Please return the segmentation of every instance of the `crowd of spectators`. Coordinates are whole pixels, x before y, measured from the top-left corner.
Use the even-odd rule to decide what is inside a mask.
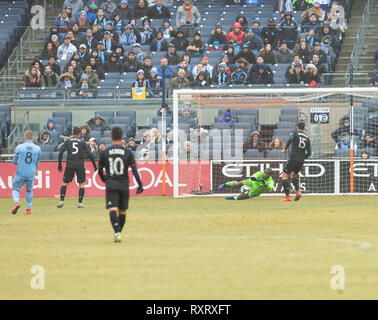
[[[272,69],[275,64],[287,65],[283,83],[314,86],[320,83],[322,74],[333,71],[347,25],[344,7],[336,2],[325,6],[324,1],[302,1],[300,8],[303,12],[301,22],[294,20],[292,12],[283,10],[280,17],[277,21],[272,18],[263,26],[257,17],[238,14],[230,30],[225,29],[220,20],[209,34],[200,34],[199,24],[203,21],[199,11],[191,0],[184,0],[174,16],[171,8],[164,6],[161,0],[155,0],[151,6],[147,0],[138,0],[132,5],[126,0],[109,0],[97,1],[93,0],[88,2],[77,1],[74,6],[68,1],[51,30],[40,58],[46,61],[45,65],[36,60],[25,73],[25,87],[54,87],[63,88],[69,91],[77,89],[79,95],[86,97],[91,89],[97,88],[107,73],[135,73],[135,78],[130,87],[144,88],[151,93],[162,85],[163,70],[165,67],[165,76],[169,81],[169,89],[195,87],[272,84],[276,82]],[[165,52],[158,66],[151,63],[151,55],[157,52]],[[202,58],[200,63],[191,64],[193,57]],[[162,23],[159,27],[151,21],[161,18]],[[214,52],[219,54],[214,59]]]

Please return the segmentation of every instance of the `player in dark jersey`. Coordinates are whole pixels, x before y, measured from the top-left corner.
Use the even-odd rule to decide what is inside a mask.
[[[289,178],[293,183],[296,191],[296,195],[294,201],[298,201],[301,197],[301,194],[299,186],[299,179],[298,174],[302,168],[305,160],[306,159],[311,156],[311,144],[309,139],[304,132],[305,130],[305,124],[303,121],[299,121],[296,127],[296,131],[291,132],[285,148],[282,152],[286,152],[291,145],[291,149],[289,152],[289,159],[286,163],[283,169],[282,178],[281,176],[282,182],[286,196],[282,201],[291,201],[290,194],[290,190]]]
[[[126,221],[126,210],[128,209],[129,193],[129,183],[128,168],[131,167],[134,176],[138,184],[137,194],[142,193],[143,189],[142,183],[138,172],[133,154],[129,148],[122,146],[123,134],[121,127],[113,127],[111,132],[112,146],[101,152],[99,160],[99,176],[106,185],[106,207],[109,211],[110,220],[115,233],[114,238],[114,242],[121,242],[121,232]],[[106,171],[105,176],[103,171],[104,167]]]
[[[57,207],[61,209],[64,205],[64,201],[68,184],[73,180],[75,174],[76,172],[77,181],[79,185],[78,208],[84,208],[82,201],[84,197],[85,179],[86,181],[85,172],[85,168],[84,163],[85,159],[90,159],[96,172],[97,166],[95,162],[94,156],[86,142],[80,138],[81,132],[79,128],[75,127],[73,130],[73,136],[65,141],[63,145],[59,148],[59,161],[58,168],[59,172],[62,172],[62,161],[63,153],[67,150],[67,162],[66,167],[64,172],[63,183],[60,190],[60,201]]]

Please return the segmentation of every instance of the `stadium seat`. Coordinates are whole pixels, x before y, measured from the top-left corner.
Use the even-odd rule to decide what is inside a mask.
[[[342,157],[349,158],[350,156],[350,150],[348,149],[335,149],[334,153],[334,157]]]
[[[296,128],[297,122],[281,121],[283,122],[278,122],[277,125],[277,129],[290,129],[294,130]]]
[[[245,153],[244,154],[244,159],[263,159],[264,157],[264,152],[260,152],[256,149],[247,149]]]
[[[370,159],[370,157],[375,157],[377,156],[377,152],[375,148],[359,148],[357,151],[357,156],[360,157],[361,157],[362,152],[366,151],[368,154]]]
[[[101,139],[102,135],[101,131],[91,131],[90,135],[96,139],[96,141],[99,141]]]
[[[107,146],[112,144],[112,141],[110,137],[102,137],[100,141],[97,143],[99,144],[103,143]]]
[[[113,118],[114,116],[114,111],[110,110],[98,110],[100,111],[95,111],[95,115],[98,115],[110,118]]]
[[[111,137],[111,130],[106,130],[105,132],[104,130],[102,137]]]
[[[282,154],[281,150],[267,150],[266,154],[266,158],[269,159],[286,159],[287,157],[287,153],[283,154]]]
[[[218,123],[214,123],[212,126],[213,129],[230,129],[230,125],[228,123],[216,122]]]
[[[41,151],[44,152],[52,152],[56,151],[57,147],[56,145],[42,145],[41,147]]]
[[[56,111],[52,113],[52,117],[55,118],[57,117],[62,118],[66,118],[68,121],[67,122],[72,124],[72,112],[70,111]]]

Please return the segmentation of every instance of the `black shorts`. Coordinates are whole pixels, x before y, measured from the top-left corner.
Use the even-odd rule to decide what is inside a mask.
[[[86,177],[85,168],[81,168],[77,169],[77,168],[66,167],[65,170],[63,180],[64,183],[70,183],[73,179],[76,172],[77,181],[80,185],[80,183],[85,183]]]
[[[113,207],[117,207],[118,208],[122,211],[124,211],[128,209],[129,195],[129,189],[121,190],[110,189],[106,188],[106,208],[108,209]]]
[[[291,174],[289,173],[294,172],[297,174],[299,173],[303,166],[304,162],[291,159],[292,160],[288,160],[284,166],[283,171],[284,172],[287,174]]]

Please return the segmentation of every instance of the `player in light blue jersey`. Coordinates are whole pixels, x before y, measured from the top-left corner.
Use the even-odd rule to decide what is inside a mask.
[[[33,188],[35,175],[38,168],[41,152],[41,148],[33,143],[34,137],[34,133],[28,129],[24,134],[24,143],[16,147],[13,163],[18,165],[16,174],[13,179],[12,188],[12,195],[15,205],[11,212],[15,215],[20,207],[19,199],[20,197],[19,193],[25,183],[26,187],[26,192],[27,208],[26,213],[31,215],[31,208],[33,197]]]

